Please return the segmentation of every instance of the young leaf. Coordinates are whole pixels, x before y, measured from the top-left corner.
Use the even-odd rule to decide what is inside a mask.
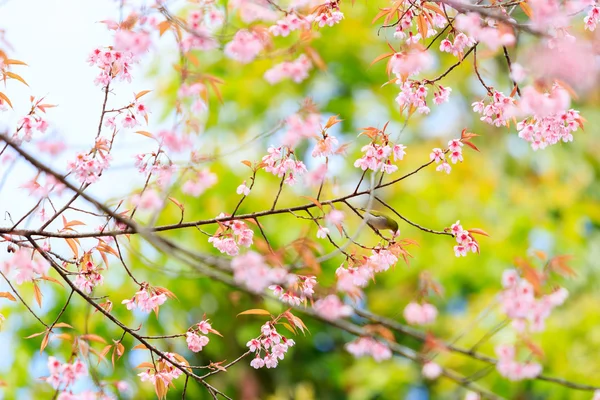
[[[6,298],[12,301],[16,301],[16,299],[11,293],[7,292],[0,292],[0,298]]]
[[[270,315],[272,314],[268,311],[263,309],[251,309],[247,310],[238,314],[237,315],[237,316],[244,315]]]

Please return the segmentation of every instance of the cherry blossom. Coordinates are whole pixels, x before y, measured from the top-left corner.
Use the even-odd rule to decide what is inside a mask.
[[[134,55],[138,56],[147,52],[151,43],[149,35],[144,32],[136,32],[124,30],[119,30],[115,35],[115,41],[114,50],[124,52],[129,52]]]
[[[218,178],[216,174],[211,172],[207,169],[204,169],[197,172],[193,178],[189,179],[183,184],[181,191],[192,196],[197,197],[204,193],[208,189],[213,186],[217,183]]]
[[[428,303],[425,303],[421,305],[414,302],[410,302],[405,308],[403,313],[404,317],[409,324],[418,325],[425,325],[430,324],[434,322],[437,316],[438,312],[435,306]]]
[[[226,56],[242,63],[248,63],[254,60],[259,53],[263,50],[264,46],[263,40],[261,38],[258,34],[243,29],[236,32],[232,41],[225,46],[224,52]]]
[[[154,190],[148,189],[142,193],[138,195],[133,196],[131,201],[133,205],[142,210],[156,211],[162,209],[164,201],[161,195]]]
[[[296,160],[292,158],[293,153],[288,147],[281,147],[277,148],[273,147],[268,147],[268,154],[261,158],[265,165],[264,167],[265,171],[269,172],[279,177],[284,177],[285,175],[284,183],[292,187],[297,182],[296,178],[300,177],[306,173],[307,171],[305,164],[301,161]]]
[[[143,289],[135,293],[134,298],[123,300],[121,304],[125,304],[128,310],[132,310],[138,308],[143,312],[148,313],[152,311],[157,311],[160,305],[162,305],[167,299],[166,294],[162,293],[150,293],[148,289]]]
[[[376,172],[380,170],[389,174],[396,171],[397,167],[391,164],[389,158],[393,151],[392,147],[388,145],[382,145],[375,143],[371,143],[362,147],[361,150],[364,154],[362,157],[354,162],[354,166],[363,170],[364,171],[368,169]],[[394,154],[397,158],[398,152]],[[403,152],[403,149],[398,151]]]
[[[261,336],[257,339],[250,340],[246,345],[250,351],[255,353],[255,358],[249,363],[253,368],[258,369],[265,366],[268,368],[277,368],[279,360],[283,360],[288,350],[296,344],[292,339],[288,339],[278,333],[274,324],[270,322],[266,322],[261,328]],[[260,357],[264,351],[264,357]]]
[[[348,305],[343,304],[339,298],[335,295],[329,295],[324,298],[316,301],[313,306],[314,310],[322,317],[328,320],[334,320],[352,315],[352,308]]]
[[[438,378],[442,373],[442,369],[437,363],[433,362],[427,362],[423,365],[422,369],[422,373],[425,378],[430,380],[434,380]]]
[[[360,337],[354,341],[346,344],[345,347],[349,353],[356,357],[371,356],[376,362],[380,362],[392,358],[392,353],[388,346],[370,337]]]
[[[286,270],[281,268],[272,268],[267,265],[263,257],[259,254],[253,251],[234,257],[231,264],[234,273],[233,277],[235,282],[243,285],[253,292],[257,293],[261,293],[268,287],[274,284],[279,284],[284,282],[288,274]]]
[[[191,351],[196,352],[202,351],[203,347],[209,343],[209,338],[203,335],[199,335],[193,332],[186,332],[186,340],[188,347]]]
[[[41,276],[46,276],[49,268],[49,265],[47,261],[36,256],[32,251],[22,247],[13,253],[12,257],[0,264],[0,269],[5,275],[14,274],[15,282],[20,285],[25,282],[29,282]]]
[[[504,313],[513,320],[512,323],[515,328],[520,331],[527,329],[532,332],[538,332],[545,330],[545,321],[555,307],[562,305],[568,296],[568,292],[565,288],[560,288],[552,293],[536,298],[534,289],[531,283],[520,277],[515,269],[504,270],[502,277],[502,283],[504,290],[499,296],[501,306]]]
[[[542,368],[540,364],[532,362],[521,363],[515,360],[515,356],[516,352],[514,346],[506,345],[501,345],[496,347],[496,353],[499,359],[498,363],[496,364],[496,368],[501,375],[512,381],[517,381],[525,379],[532,379],[541,374]]]
[[[52,355],[48,359],[48,368],[51,375],[43,379],[55,389],[60,389],[65,390],[76,382],[80,378],[88,375],[88,370],[86,365],[81,360],[77,359],[72,363],[62,363]]]
[[[246,185],[246,181],[243,182],[243,183],[239,185],[236,189],[236,193],[241,195],[248,196],[250,192],[251,189],[247,186]]]

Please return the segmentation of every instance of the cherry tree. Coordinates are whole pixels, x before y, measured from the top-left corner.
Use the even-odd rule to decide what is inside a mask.
[[[84,150],[50,137],[56,105],[49,94],[32,93],[29,104],[17,105],[11,88],[27,84],[27,58],[9,45],[10,31],[0,51],[0,73],[6,86],[0,92],[1,115],[14,122],[0,132],[0,166],[9,175],[14,165],[27,165],[28,178],[17,193],[5,191],[1,195],[4,218],[0,231],[3,253],[0,269],[7,290],[0,292],[2,306],[14,301],[16,310],[0,318],[5,329],[16,329],[18,318],[31,320],[39,329],[22,340],[35,344],[47,365],[42,388],[59,400],[134,397],[149,387],[159,399],[195,392],[211,398],[241,398],[240,393],[219,385],[219,378],[242,368],[271,370],[299,362],[305,336],[317,335],[315,328],[343,333],[330,351],[390,364],[399,359],[409,360],[426,382],[452,381],[462,399],[505,398],[519,381],[544,382],[597,400],[600,396],[598,381],[567,379],[544,372],[547,351],[538,340],[557,308],[570,307],[566,279],[574,276],[576,267],[568,255],[534,251],[511,255],[516,260],[495,276],[493,304],[461,330],[468,331],[492,314],[499,321],[471,346],[458,343],[460,336],[434,329],[444,311],[444,289],[433,268],[419,273],[412,292],[392,292],[405,305],[394,315],[377,314],[367,306],[371,291],[405,270],[427,250],[409,232],[418,231],[443,244],[447,258],[472,258],[504,251],[486,243],[500,226],[475,226],[466,215],[445,215],[446,226],[433,227],[428,220],[418,221],[394,199],[409,180],[434,186],[477,157],[499,151],[481,144],[485,135],[507,135],[527,144],[532,157],[571,145],[583,131],[586,119],[572,104],[595,83],[594,33],[600,14],[596,0],[498,0],[494,1],[404,0],[369,4],[353,15],[358,3],[314,0],[237,0],[227,1],[116,3],[121,19],[99,19],[113,40],[98,44],[76,68],[93,70],[102,102],[88,105],[99,114]],[[285,101],[286,88],[346,69],[330,53],[319,50],[323,40],[335,41],[344,24],[366,25],[379,46],[368,72],[378,80],[383,95],[396,110],[395,116],[355,130],[344,122],[361,110],[328,110],[308,94],[280,119],[241,103],[227,79],[237,74],[249,89],[263,84],[270,89],[259,95]],[[466,100],[480,125],[466,125],[428,151],[419,151],[404,140],[406,129],[433,116],[439,107]],[[198,315],[183,286],[191,275],[205,278],[196,298],[199,303],[208,284],[226,288],[232,302],[217,315]],[[135,163],[133,177],[139,184],[117,199],[94,191],[121,162]],[[240,138],[218,131],[223,118],[235,122],[245,106],[265,130]],[[237,342],[235,358],[201,355],[212,347],[228,355],[224,347]],[[35,202],[22,216],[12,212],[21,195]],[[474,78],[477,87],[465,91],[456,75],[459,70]],[[163,58],[170,72],[139,77]],[[482,378],[496,373],[506,385],[489,387]],[[127,148],[124,138],[139,137],[141,148]],[[56,311],[43,308],[51,298],[63,301]],[[444,363],[447,354],[461,356],[461,363]],[[109,370],[121,367],[128,375],[115,378]],[[72,308],[87,306],[85,321]],[[486,71],[493,63],[497,77]],[[240,322],[249,329],[233,329]]]

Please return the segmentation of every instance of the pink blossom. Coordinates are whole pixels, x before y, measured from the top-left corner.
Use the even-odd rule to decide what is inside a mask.
[[[586,30],[594,31],[595,30],[597,25],[600,20],[600,7],[596,6],[595,6],[590,9],[588,13],[584,19],[585,27]]]
[[[397,144],[393,146],[393,150],[394,160],[403,160],[403,159],[406,154],[405,150],[406,148],[407,147],[401,144]]]
[[[209,339],[207,336],[199,335],[193,332],[186,332],[186,341],[189,349],[194,352],[198,352],[202,350],[204,346],[208,345]]]
[[[496,346],[496,353],[499,359],[498,363],[496,364],[496,368],[501,375],[513,381],[517,381],[525,379],[533,379],[539,375],[542,371],[542,367],[537,363],[532,362],[522,363],[517,362],[514,358],[515,356],[515,351],[514,346],[504,345]]]
[[[151,44],[150,37],[147,33],[143,32],[136,32],[124,30],[118,30],[115,35],[115,42],[114,49],[118,51],[130,52],[134,55],[140,55],[147,52]]]
[[[390,251],[385,249],[374,249],[371,256],[367,260],[367,265],[375,272],[379,272],[388,271],[389,267],[395,265],[399,259]]]
[[[242,28],[241,30],[237,31],[232,41],[227,44],[224,49],[224,53],[228,57],[243,63],[248,63],[254,60],[259,53],[263,50],[264,46],[263,42],[258,34],[249,31]]]
[[[283,62],[274,66],[265,72],[264,79],[272,85],[277,83],[287,78],[292,79],[295,83],[299,83],[305,80],[309,76],[309,72],[312,68],[312,63],[309,58],[302,54],[296,60]]]
[[[345,213],[339,210],[334,209],[325,215],[325,221],[333,225],[339,226],[344,221],[345,217]]]
[[[242,194],[245,196],[249,195],[250,191],[250,188],[246,186],[246,181],[245,181],[237,187],[236,192],[238,194]]]
[[[266,365],[265,364],[264,360],[259,357],[259,355],[258,355],[251,361],[250,365],[254,368],[257,369],[261,368]]]
[[[434,95],[434,102],[437,106],[441,104],[449,101],[449,97],[452,90],[451,88],[447,88],[440,85],[439,87],[439,91],[435,92]]]
[[[147,189],[142,194],[136,195],[132,198],[132,204],[142,210],[146,210],[155,211],[159,210],[163,207],[164,203],[162,198],[155,190]]]
[[[125,304],[128,310],[132,310],[138,308],[143,312],[148,313],[153,310],[157,310],[159,306],[163,304],[168,299],[164,293],[158,294],[150,294],[147,290],[143,289],[135,293],[134,298],[122,300],[122,304]]]
[[[406,76],[418,74],[420,72],[429,69],[433,63],[433,58],[428,51],[414,50],[402,53],[395,53],[391,58],[389,64],[392,73],[401,79]]]
[[[346,344],[345,347],[348,352],[356,357],[370,356],[377,362],[378,362],[392,358],[392,353],[388,346],[370,337],[360,337],[354,341]]]
[[[285,147],[292,149],[296,147],[303,138],[318,138],[317,134],[321,131],[320,124],[321,115],[315,113],[311,113],[304,117],[303,117],[298,114],[293,114],[286,119],[286,123],[287,129],[284,134],[282,142]]]
[[[413,106],[417,111],[419,114],[428,114],[430,111],[425,99],[429,90],[424,85],[406,81],[404,82],[399,82],[400,88],[400,92],[395,100],[402,109]]]
[[[329,233],[329,229],[325,227],[321,226],[319,226],[317,233],[317,238],[323,239],[326,238]]]
[[[312,157],[326,157],[332,155],[335,151],[338,144],[338,140],[332,135],[328,134],[325,138],[319,140],[315,146],[312,152]]]
[[[422,373],[425,378],[430,380],[434,380],[438,378],[442,373],[442,369],[437,363],[433,362],[427,362],[423,365],[422,369]]]
[[[287,274],[287,271],[279,268],[271,268],[267,266],[262,256],[256,252],[250,251],[245,254],[239,255],[232,260],[231,266],[233,270],[233,277],[235,282],[243,285],[253,292],[258,293],[262,292],[271,285],[281,283]]]
[[[436,307],[428,303],[425,303],[422,305],[417,304],[419,303],[411,302],[405,308],[403,313],[404,317],[409,324],[418,325],[426,325],[432,323],[436,318],[438,313]]]
[[[465,396],[464,400],[480,400],[480,397],[478,393],[470,391],[468,391]]]
[[[335,295],[329,295],[324,298],[316,301],[313,306],[314,309],[319,315],[328,320],[334,320],[352,315],[352,309],[350,306],[343,304],[339,298]]]
[[[307,171],[305,164],[301,161],[291,158],[292,153],[285,147],[274,148],[269,146],[267,155],[263,156],[262,160],[265,164],[264,168],[266,172],[269,172],[279,177],[286,176],[284,183],[292,187],[296,182],[296,178],[304,175]]]
[[[434,161],[437,163],[439,163],[445,159],[445,155],[443,150],[439,148],[434,148],[430,154],[430,161]]]
[[[189,149],[192,144],[192,142],[189,136],[185,134],[179,134],[173,131],[163,130],[157,133],[157,137],[161,139],[161,144],[168,148],[170,150],[177,153],[182,152]]]
[[[191,179],[187,180],[182,187],[182,192],[183,192],[192,196],[197,197],[203,193],[208,189],[216,184],[217,180],[218,180],[217,175],[211,172],[207,169],[204,169],[197,172],[195,176]]]

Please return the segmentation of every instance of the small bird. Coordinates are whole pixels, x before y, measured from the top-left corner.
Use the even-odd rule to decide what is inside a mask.
[[[365,221],[372,227],[377,230],[382,230],[389,229],[394,233],[398,231],[398,225],[397,221],[383,213],[373,210],[368,211],[363,208],[358,208],[362,211],[365,212],[364,217]]]

